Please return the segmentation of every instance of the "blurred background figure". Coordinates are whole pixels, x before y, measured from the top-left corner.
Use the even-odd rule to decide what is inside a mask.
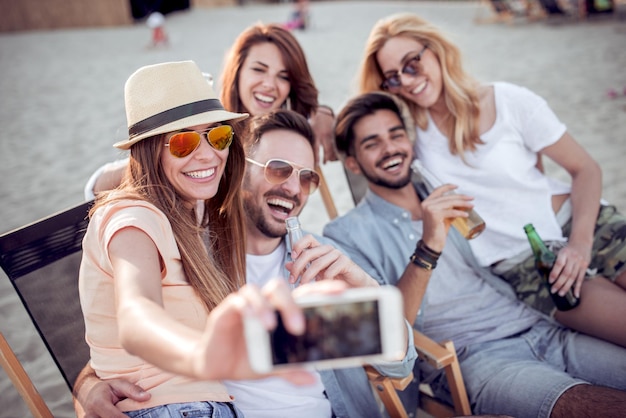
[[[152,30],[152,36],[150,46],[152,47],[156,47],[160,45],[166,46],[170,44],[164,27],[165,19],[164,15],[159,12],[152,12],[149,16],[146,22],[147,26]]]
[[[290,30],[297,29],[303,30],[307,28],[310,24],[310,17],[308,9],[308,0],[295,0],[295,8],[291,14],[289,19],[284,25],[285,28]]]

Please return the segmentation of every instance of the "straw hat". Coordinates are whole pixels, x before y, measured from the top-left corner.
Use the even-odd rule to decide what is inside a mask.
[[[114,144],[116,148],[129,149],[132,145],[145,138],[194,126],[226,121],[244,120],[249,115],[226,111],[196,64],[192,61],[164,63],[142,67],[129,77],[125,86],[125,101],[129,138]]]

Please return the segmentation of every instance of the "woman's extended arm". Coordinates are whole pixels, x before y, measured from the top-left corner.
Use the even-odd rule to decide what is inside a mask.
[[[555,265],[550,275],[550,280],[554,283],[552,290],[564,294],[570,287],[574,285],[574,293],[579,297],[584,275],[590,263],[594,229],[599,209],[602,186],[602,173],[599,165],[567,131],[556,143],[543,149],[541,152],[553,160],[567,171],[572,178],[571,200],[572,206],[572,228],[567,247],[559,252]]]

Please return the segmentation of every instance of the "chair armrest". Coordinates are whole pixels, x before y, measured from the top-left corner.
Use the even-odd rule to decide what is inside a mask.
[[[374,367],[368,365],[364,366],[364,367],[369,380],[373,384],[381,382],[388,379],[396,390],[404,390],[409,384],[413,379],[413,375],[411,372],[408,376],[401,378],[393,378],[381,375]]]
[[[445,341],[441,343],[437,343],[420,332],[414,330],[414,343],[419,357],[437,369],[444,369],[452,397],[454,407],[452,408],[447,405],[424,393],[420,393],[420,408],[436,417],[441,417],[455,415],[471,415],[471,409],[464,384],[460,367],[452,341]],[[370,366],[365,366],[365,371],[372,386],[378,394],[391,417],[407,417],[406,411],[395,390],[404,390],[413,379],[413,375],[401,379],[382,376],[377,370]]]
[[[420,332],[413,329],[414,335],[414,341],[419,357],[427,362],[437,369],[441,369],[451,364],[455,361],[456,355],[454,351],[450,352],[445,346],[447,342],[438,343],[428,337]]]

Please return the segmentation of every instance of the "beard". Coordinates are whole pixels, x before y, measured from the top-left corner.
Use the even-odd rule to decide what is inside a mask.
[[[256,204],[252,195],[244,191],[243,196],[243,206],[246,216],[246,222],[264,235],[269,238],[279,238],[286,235],[286,225],[277,226],[272,220],[267,218],[263,212],[262,208]]]
[[[363,167],[357,160],[357,164],[359,165],[361,172],[368,182],[383,187],[391,189],[400,189],[404,187],[411,182],[412,171],[409,168],[408,172],[403,176],[395,180],[389,180],[379,176],[368,170]]]

